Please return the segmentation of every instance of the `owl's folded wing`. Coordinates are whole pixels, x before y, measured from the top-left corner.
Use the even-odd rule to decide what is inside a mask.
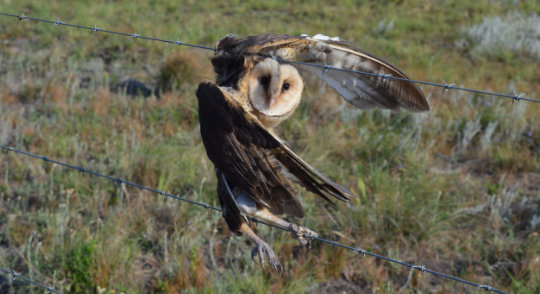
[[[201,133],[208,156],[219,170],[224,173],[227,179],[242,190],[249,193],[249,197],[260,205],[266,206],[269,210],[277,214],[284,213],[301,217],[304,213],[300,203],[295,196],[289,180],[297,181],[308,190],[330,201],[330,197],[345,201],[354,195],[345,188],[335,183],[310,166],[296,155],[262,125],[255,116],[245,110],[242,104],[234,96],[242,93],[218,86],[211,82],[206,81],[200,84],[196,94],[199,102],[199,118],[201,126]]]

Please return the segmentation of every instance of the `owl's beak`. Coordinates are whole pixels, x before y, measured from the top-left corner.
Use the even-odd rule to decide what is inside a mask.
[[[267,102],[268,108],[269,109],[273,108],[275,103],[277,103],[281,93],[279,92],[281,91],[277,91],[273,90],[275,91],[269,91],[266,102]]]
[[[277,97],[276,96],[278,95],[273,95],[272,93],[268,93],[266,99],[267,104],[268,108],[269,109],[273,107],[273,103],[274,104]]]
[[[269,88],[266,94],[266,100],[268,107],[268,109],[272,108],[274,104],[278,98],[281,89],[279,86],[279,79],[272,79],[272,84]]]

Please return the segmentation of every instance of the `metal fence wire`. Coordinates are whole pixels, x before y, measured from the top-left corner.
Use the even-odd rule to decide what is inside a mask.
[[[8,292],[6,293],[10,293],[8,288],[11,288],[13,283],[17,280],[23,281],[25,283],[34,285],[46,290],[47,293],[51,293],[62,294],[62,293],[52,288],[32,280],[14,271],[3,268],[0,267],[0,271],[5,273],[12,277],[11,278],[10,282],[9,280],[7,285],[3,284],[0,284],[0,292],[4,294],[3,290],[7,288]]]
[[[332,70],[349,72],[367,76],[373,76],[385,79],[391,79],[411,82],[419,84],[438,87],[442,88],[442,94],[450,90],[466,91],[478,94],[500,97],[512,99],[512,103],[517,102],[521,100],[538,103],[540,100],[523,96],[514,91],[513,95],[460,87],[445,82],[441,83],[437,83],[396,77],[389,74],[372,73],[340,68],[328,65],[308,63],[288,60],[272,57],[281,62],[310,66],[319,68],[324,72]],[[73,165],[62,162],[43,156],[30,153],[7,146],[0,145],[0,148],[6,151],[10,151],[27,156],[42,160],[49,163],[59,165],[95,176],[104,178],[119,184],[123,184],[189,203],[200,206],[207,209],[221,212],[222,210],[206,203],[200,202],[169,193],[156,189],[147,187],[118,178],[98,173],[84,168],[80,166]],[[178,46],[187,46],[205,50],[210,50],[215,51],[213,47],[187,43],[179,40],[174,41],[152,37],[144,36],[134,33],[128,33],[120,32],[99,28],[96,23],[94,26],[87,26],[67,23],[59,20],[54,21],[45,19],[30,17],[23,14],[13,14],[0,12],[0,16],[14,17],[17,21],[28,20],[52,24],[56,26],[65,26],[88,30],[94,33],[98,32],[123,36],[133,39],[140,39],[160,42]],[[361,248],[348,246],[340,243],[319,237],[314,237],[315,240],[337,247],[343,248],[360,254],[364,256],[370,256],[416,270],[429,273],[439,277],[451,280],[490,292],[499,293],[508,293],[501,290],[495,289],[488,285],[484,285],[476,283],[429,269],[422,265],[415,265],[367,251]],[[15,279],[20,279],[54,293],[61,293],[53,289],[24,277],[12,271],[0,268],[0,270],[10,275]],[[264,222],[256,218],[250,217],[251,221],[259,223],[285,231],[289,231],[289,229]]]
[[[540,99],[526,97],[514,90],[514,94],[509,94],[499,93],[456,86],[455,83],[439,83],[424,81],[392,76],[391,74],[365,72],[349,69],[341,68],[324,64],[318,64],[303,62],[288,60],[272,56],[268,56],[281,62],[308,66],[320,68],[323,72],[334,71],[344,71],[361,75],[378,77],[382,79],[390,79],[410,82],[414,83],[442,88],[442,94],[450,90],[466,91],[478,94],[507,98],[512,99],[512,103],[517,102],[522,100],[532,102],[540,103]],[[56,21],[38,18],[30,17],[23,14],[15,14],[0,12],[0,16],[4,16],[13,17],[20,21],[25,20],[29,20],[39,22],[52,24],[56,26],[65,26],[88,30],[94,33],[98,32],[123,36],[133,39],[140,39],[160,42],[178,46],[185,46],[214,51],[216,48],[201,45],[188,43],[178,40],[174,41],[140,35],[136,33],[126,33],[99,28],[96,23],[94,26],[87,26],[67,23],[57,19]]]
[[[42,160],[49,163],[59,165],[85,173],[107,179],[117,184],[123,184],[152,192],[164,196],[179,200],[211,210],[222,212],[222,209],[205,203],[189,199],[162,191],[158,189],[151,188],[127,181],[123,179],[109,176],[78,166],[51,159],[47,157],[31,153],[7,146],[0,145],[0,149],[13,152],[19,154]],[[361,254],[363,257],[370,256],[416,270],[429,273],[439,277],[451,280],[491,292],[498,293],[508,293],[501,290],[495,289],[488,285],[479,284],[456,277],[435,271],[427,268],[423,265],[416,265],[374,253],[368,251],[358,247],[354,247],[342,244],[334,241],[319,237],[314,237],[313,239],[333,246],[343,248]],[[289,229],[265,222],[256,218],[249,217],[250,221],[265,225],[285,231],[290,231]]]

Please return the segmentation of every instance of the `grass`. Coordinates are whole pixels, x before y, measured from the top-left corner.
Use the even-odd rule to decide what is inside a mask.
[[[539,105],[453,91],[441,95],[441,88],[422,87],[432,109],[426,114],[393,113],[386,111],[359,111],[342,105],[333,92],[308,77],[303,101],[295,115],[278,129],[294,150],[329,177],[349,187],[361,197],[333,208],[313,196],[302,197],[308,215],[299,222],[334,240],[510,292],[533,293],[540,291],[540,130]],[[264,271],[250,261],[251,243],[231,235],[219,214],[18,155],[9,153],[0,155],[0,267],[11,268],[32,279],[69,293],[168,293],[293,292],[470,293],[482,291],[426,274],[420,276],[396,265],[317,243],[309,250],[303,249],[289,234],[259,226],[256,231],[271,244],[286,268],[282,276]],[[0,17],[0,143],[8,145],[218,206],[213,167],[207,158],[199,135],[195,90],[200,79],[213,79],[209,53],[156,43]],[[452,82],[469,87],[511,94],[514,88],[534,98],[540,97],[537,59],[528,51],[497,45],[495,55],[477,48],[469,32],[509,14],[538,15],[540,9],[535,1],[502,2],[493,6],[490,1],[467,1],[325,2],[313,3],[272,1],[225,4],[208,1],[163,1],[71,2],[15,1],[3,1],[2,11],[105,28],[210,46],[230,31],[242,36],[261,33],[324,34],[356,42],[358,46],[394,63],[414,79]],[[161,99],[133,97],[111,89],[127,76],[161,88]],[[15,292],[42,293],[39,288],[20,286]]]

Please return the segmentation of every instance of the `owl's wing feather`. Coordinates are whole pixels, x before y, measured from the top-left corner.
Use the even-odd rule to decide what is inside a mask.
[[[243,191],[247,192],[249,197],[259,205],[266,207],[272,212],[276,214],[286,213],[293,216],[303,217],[304,213],[303,209],[290,183],[281,170],[282,167],[286,168],[305,188],[329,201],[332,197],[343,201],[354,196],[351,192],[327,178],[303,161],[262,125],[255,116],[248,112],[234,95],[244,95],[219,86],[211,82],[205,81],[200,84],[196,94],[199,102],[199,117],[202,137],[208,156],[219,171],[224,173],[229,183]]]
[[[220,170],[216,170],[217,182],[218,180],[217,188],[217,192],[219,201],[223,211],[222,215],[229,227],[234,233],[238,234],[242,224],[246,222],[246,216],[242,212],[239,206],[231,192],[225,180],[224,176]]]
[[[409,111],[425,111],[429,110],[428,104],[421,90],[412,82],[375,76],[363,75],[358,73],[335,70],[325,71],[319,68],[301,65],[301,69],[315,74],[333,88],[346,100],[358,108],[373,108],[378,107],[382,108],[395,109],[403,108]],[[409,79],[402,71],[384,60],[354,47],[344,42],[307,40],[308,43],[313,43],[309,48],[309,53],[300,55],[301,61],[318,63],[340,68],[362,72],[383,75],[389,75],[400,78]]]
[[[284,35],[274,35],[266,34],[249,37],[241,40],[236,39],[232,36],[227,36],[224,40],[222,48],[234,55],[243,54],[259,54],[278,57],[285,60],[297,61],[374,74],[385,75],[407,79],[409,78],[400,70],[386,61],[367,52],[354,47],[351,43],[346,42]],[[293,64],[302,71],[312,73],[323,80],[348,102],[361,109],[379,108],[396,109],[402,108],[411,111],[429,111],[429,106],[421,90],[412,82],[387,78],[380,76],[370,76],[352,72],[333,70],[325,70],[321,68],[304,65]]]

